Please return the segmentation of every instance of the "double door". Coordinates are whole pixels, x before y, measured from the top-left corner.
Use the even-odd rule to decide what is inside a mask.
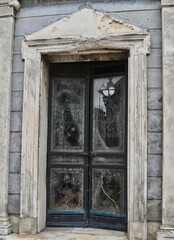
[[[51,64],[50,69],[49,114],[48,139],[47,191],[47,226],[92,227],[121,230],[125,231],[127,224],[127,189],[126,185],[127,179],[126,171],[127,167],[127,69],[127,62],[97,62],[73,64]]]

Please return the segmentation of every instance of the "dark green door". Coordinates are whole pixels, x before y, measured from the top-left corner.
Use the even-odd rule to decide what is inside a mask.
[[[125,231],[127,226],[127,189],[126,185],[127,177],[126,171],[127,167],[126,161],[127,157],[127,62],[111,62],[68,64],[51,64],[50,69],[49,113],[48,150],[47,195],[47,226],[57,226],[92,227],[113,229]]]

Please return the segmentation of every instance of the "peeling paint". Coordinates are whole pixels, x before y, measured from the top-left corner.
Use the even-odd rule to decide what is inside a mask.
[[[132,25],[127,23],[125,23],[106,14],[86,8],[84,8],[69,16],[62,19],[31,35],[25,36],[26,40],[41,39],[48,39],[63,37],[67,36],[68,37],[72,36],[80,38],[85,37],[87,38],[101,36],[106,36],[109,34],[115,35],[132,34],[148,34],[148,31]],[[84,22],[88,22],[88,25],[84,25]]]

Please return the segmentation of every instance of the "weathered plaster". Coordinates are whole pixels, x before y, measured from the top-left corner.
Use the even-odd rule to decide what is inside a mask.
[[[169,239],[174,239],[174,178],[173,176],[174,168],[173,160],[174,156],[174,149],[172,144],[174,136],[174,99],[173,95],[174,89],[174,78],[173,80],[174,72],[174,23],[174,0],[162,0],[162,37],[163,47],[162,51],[163,63],[163,121],[163,172],[162,195],[162,224],[161,231],[158,232],[157,237],[158,240]]]
[[[124,23],[120,20],[115,19],[105,14],[92,10],[85,8],[71,15],[66,17],[55,23],[31,35],[26,36],[26,40],[47,39],[54,39],[58,37],[62,37],[74,36],[82,38],[86,38],[91,37],[97,38],[98,36],[117,35],[127,35],[132,34],[136,32],[136,34],[147,34],[147,30],[139,28],[133,25],[126,23]],[[84,24],[81,23],[88,23]]]
[[[9,6],[11,1],[1,1],[0,2],[0,61],[0,119],[0,173],[1,171],[0,180],[0,235],[8,235],[11,231],[11,226],[8,215],[7,211],[8,205],[8,191],[9,157],[9,145],[10,123],[10,117],[11,89],[12,67],[13,40],[14,30],[14,5]]]
[[[47,99],[48,69],[48,62],[59,62],[65,57],[69,61],[74,61],[88,55],[87,61],[91,60],[90,57],[91,53],[96,55],[96,60],[108,60],[108,54],[117,55],[120,50],[124,53],[129,52],[128,64],[129,86],[128,113],[129,117],[128,137],[129,135],[128,152],[128,231],[130,240],[147,240],[147,218],[146,220],[147,206],[147,75],[146,56],[149,52],[150,40],[148,31],[116,20],[105,14],[101,13],[85,8],[49,26],[30,36],[26,36],[23,42],[22,51],[25,62],[24,85],[23,114],[22,144],[21,183],[21,223],[26,221],[27,225],[20,224],[19,233],[37,232],[41,231],[45,225],[45,218],[42,211],[46,211],[46,181],[45,176],[46,156],[46,152],[41,150],[42,146],[46,146],[47,122]],[[34,220],[37,222],[31,230],[30,228]],[[29,225],[28,229],[22,227]],[[39,188],[42,187],[42,193]]]

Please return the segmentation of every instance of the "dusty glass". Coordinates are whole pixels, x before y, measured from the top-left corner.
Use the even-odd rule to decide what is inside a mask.
[[[118,169],[100,169],[96,168],[98,169],[93,169],[92,178],[92,209],[97,210],[107,211],[118,212],[124,212],[124,170]]]
[[[62,168],[56,169],[58,168],[53,168],[51,169],[50,178],[50,209],[60,209],[64,210],[77,209],[83,209],[83,191],[84,193],[83,186],[83,169],[67,168]]]
[[[123,76],[115,76],[117,77],[101,78],[94,79],[93,102],[93,151],[111,152],[124,151],[124,136],[125,114],[125,80]]]
[[[53,78],[52,95],[52,114],[51,119],[52,117],[51,126],[51,147],[52,151],[70,151],[68,152],[77,151],[82,151],[84,147],[84,114],[85,92],[85,79],[61,78]]]

